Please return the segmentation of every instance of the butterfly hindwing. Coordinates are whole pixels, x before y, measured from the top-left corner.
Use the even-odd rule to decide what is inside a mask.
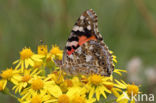
[[[64,61],[64,67],[63,69],[70,74],[76,75],[77,74],[81,74],[86,75],[94,73],[94,74],[98,74],[108,76],[112,73],[114,66],[113,68],[112,58],[107,47],[104,43],[95,41],[93,40],[91,40],[85,43],[77,49],[70,55],[66,55],[66,59]]]

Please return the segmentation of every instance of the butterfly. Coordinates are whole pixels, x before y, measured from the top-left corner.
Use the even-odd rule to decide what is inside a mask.
[[[66,44],[65,49],[64,47],[63,59],[61,62],[61,66],[62,70],[66,72],[67,74],[76,75],[81,74],[83,75],[96,74],[104,76],[110,76],[112,73],[114,69],[113,62],[113,58],[108,48],[104,42],[101,34],[99,33],[98,28],[98,19],[96,13],[91,9],[84,11],[78,19],[74,26],[73,27],[69,37]]]

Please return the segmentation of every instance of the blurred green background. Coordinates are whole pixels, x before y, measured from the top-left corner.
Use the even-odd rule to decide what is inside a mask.
[[[92,8],[98,16],[98,22],[100,31],[103,36],[105,42],[108,46],[110,50],[114,51],[118,61],[117,67],[122,69],[126,69],[128,63],[132,58],[137,57],[142,63],[141,73],[139,74],[144,74],[145,69],[148,69],[149,66],[155,69],[156,63],[156,0],[0,0],[0,70],[4,70],[8,67],[11,67],[14,60],[18,59],[19,55],[19,51],[25,46],[30,47],[35,51],[37,46],[42,39],[50,48],[52,44],[56,44],[63,48],[69,35],[73,25],[84,10]],[[146,79],[142,78],[143,82],[144,91],[148,91],[150,87],[153,92],[153,88],[155,88],[155,84],[148,84]],[[0,103],[8,103],[13,102],[12,98],[7,99],[9,97],[0,93]]]

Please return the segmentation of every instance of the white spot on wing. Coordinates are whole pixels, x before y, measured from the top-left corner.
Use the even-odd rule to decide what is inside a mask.
[[[75,31],[84,31],[83,27],[80,27],[75,25],[72,30]]]
[[[88,24],[91,24],[90,20],[89,22],[88,20]]]
[[[90,55],[86,55],[86,62],[89,62],[92,58],[92,56]]]
[[[83,28],[84,27],[79,27],[79,31],[84,31]]]
[[[73,28],[73,31],[77,31],[79,28],[79,27],[75,25]]]
[[[86,17],[83,16],[81,16],[80,19],[82,20]]]
[[[80,47],[75,51],[79,54],[83,53],[82,52],[82,48]]]
[[[89,50],[93,50],[93,47],[92,44],[89,48]]]
[[[71,42],[67,42],[67,45],[65,46],[77,46],[78,44],[78,42],[77,41],[73,41]]]
[[[87,27],[88,30],[91,30],[91,26],[89,24]]]

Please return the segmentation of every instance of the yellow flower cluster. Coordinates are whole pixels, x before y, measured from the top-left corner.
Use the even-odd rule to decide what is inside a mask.
[[[118,80],[113,78],[114,73],[118,74],[118,75],[122,76],[122,72],[127,72],[119,69],[115,69],[113,74],[109,77],[93,74],[86,76],[80,75],[82,76],[70,76],[58,69],[60,68],[55,65],[54,59],[58,59],[60,60],[62,59],[63,51],[59,49],[59,47],[55,45],[49,50],[48,49],[47,45],[39,45],[37,49],[37,53],[35,53],[29,48],[23,48],[20,52],[20,58],[14,62],[13,63],[13,68],[9,68],[5,70],[0,73],[0,91],[3,93],[7,94],[16,98],[19,102],[24,103],[98,103],[101,99],[109,101],[108,96],[114,96],[114,101],[111,100],[112,102],[117,101],[115,102],[122,103],[135,102],[134,100],[130,100],[131,94],[133,92],[136,96],[139,92],[139,87],[134,84],[127,84],[122,80]],[[114,66],[117,61],[115,56],[113,56]],[[8,83],[9,81],[13,84],[12,88],[8,88],[10,87]],[[11,89],[12,90],[16,93],[12,94],[11,93]]]

